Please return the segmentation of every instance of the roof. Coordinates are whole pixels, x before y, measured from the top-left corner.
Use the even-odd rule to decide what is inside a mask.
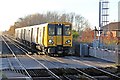
[[[120,30],[120,22],[111,22],[111,23],[104,26],[103,25],[103,30],[110,30],[114,31],[115,30]]]

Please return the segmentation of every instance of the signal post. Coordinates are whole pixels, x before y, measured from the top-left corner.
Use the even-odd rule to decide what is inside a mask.
[[[117,41],[116,54],[117,54],[116,59],[116,63],[118,67],[119,71],[120,69],[120,0],[118,3],[118,20],[117,33]]]

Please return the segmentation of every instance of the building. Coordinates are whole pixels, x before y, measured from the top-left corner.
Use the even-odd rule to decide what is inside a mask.
[[[107,34],[106,35],[110,33],[111,31],[113,35],[113,37],[117,37],[120,38],[120,33],[119,35],[120,29],[120,22],[112,22],[107,25],[102,27],[103,31],[103,33]]]

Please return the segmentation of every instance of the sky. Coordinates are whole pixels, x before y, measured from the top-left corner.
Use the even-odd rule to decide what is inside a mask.
[[[39,13],[44,13],[48,11],[57,11],[63,13],[68,13],[73,12],[77,14],[79,14],[86,18],[89,22],[92,28],[95,26],[99,27],[98,26],[99,14],[99,0],[0,0],[0,31],[3,30],[1,31],[5,30],[8,30],[10,26],[14,24],[18,19],[19,18],[23,17],[30,14]],[[118,21],[118,3],[120,0],[107,0],[110,2],[109,5],[110,8],[109,11],[110,16],[109,17],[110,22],[117,21]]]

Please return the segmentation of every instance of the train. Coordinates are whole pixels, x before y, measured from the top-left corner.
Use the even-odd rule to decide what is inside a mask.
[[[25,44],[31,48],[34,49],[34,48],[38,49],[43,52],[47,54],[54,55],[56,54],[59,55],[63,56],[68,54],[70,49],[72,46],[72,24],[68,22],[52,22],[48,23],[45,23],[37,25],[32,26],[28,26],[20,28],[16,28],[15,31],[15,38],[21,42]]]

